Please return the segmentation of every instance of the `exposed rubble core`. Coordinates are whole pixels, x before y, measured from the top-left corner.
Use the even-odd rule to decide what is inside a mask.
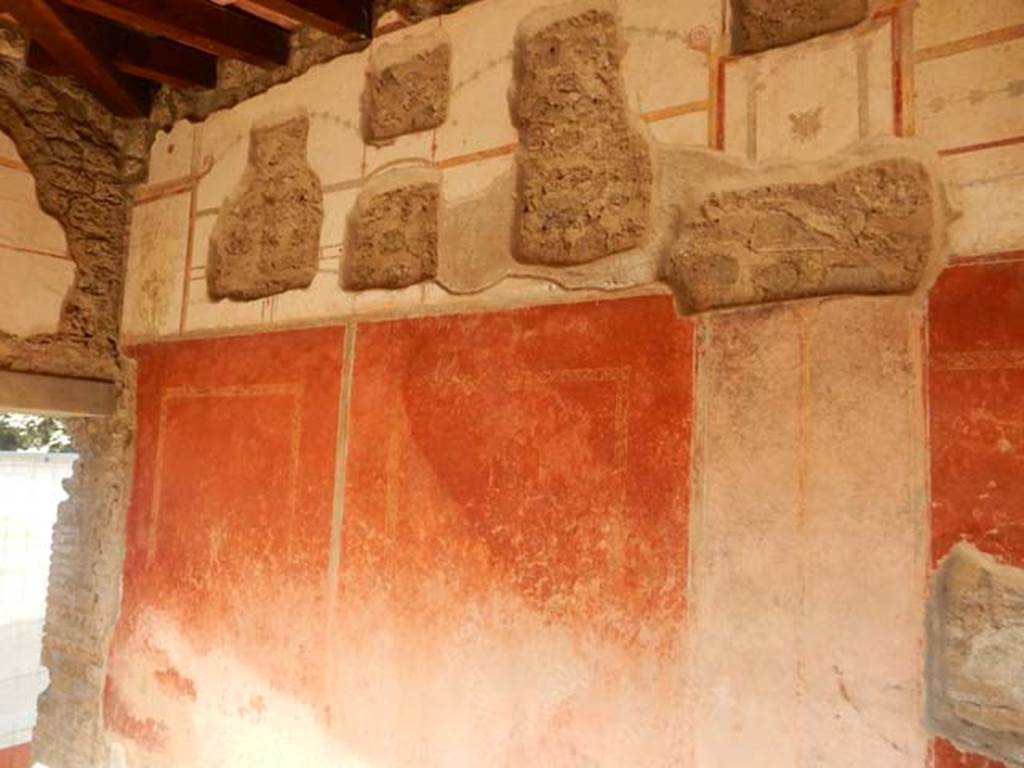
[[[854,25],[864,20],[868,13],[868,0],[731,0],[732,36],[732,53],[752,53],[797,42]]]
[[[40,208],[61,223],[67,236],[68,252],[77,267],[76,278],[64,304],[58,333],[21,337],[0,333],[0,368],[107,379],[115,378],[115,365],[133,189],[145,177],[150,140],[149,128],[145,123],[124,121],[112,116],[89,95],[67,81],[46,78],[31,71],[15,60],[0,57],[0,130],[9,135],[35,178]]]
[[[443,123],[448,113],[450,83],[451,46],[445,34],[439,28],[429,34],[406,38],[398,43],[382,45],[371,57],[368,68],[363,107],[364,113],[364,131],[368,141],[385,141],[406,134],[435,128]]]
[[[304,115],[276,125],[252,129],[249,162],[239,189],[225,202],[211,237],[208,286],[211,297],[244,300],[268,297],[291,289],[309,287],[318,268],[320,232],[323,220],[323,199],[319,180],[306,161],[306,143],[309,127],[308,117]]]
[[[134,414],[134,365],[123,360],[122,387],[117,413],[111,418],[67,421],[78,457],[72,478],[64,482],[69,498],[60,505],[54,530],[42,659],[50,674],[50,686],[40,697],[32,747],[33,759],[54,768],[91,768],[108,764],[108,745],[103,729],[102,707],[108,648],[120,608],[122,567],[124,555],[124,523],[129,494],[133,450]]]
[[[619,68],[623,49],[613,4],[586,2],[534,13],[520,24],[517,40],[517,79],[513,113],[522,137],[519,155],[519,215],[516,256],[522,262],[546,264],[581,264],[642,245],[648,234],[653,174],[650,151],[642,135],[631,124]]]
[[[934,246],[936,226],[932,182],[926,168],[915,160],[896,158],[876,161],[832,176],[819,183],[779,183],[712,193],[699,205],[683,212],[677,235],[664,263],[663,278],[674,288],[681,311],[692,311],[833,294],[892,294],[912,291],[920,283]]]
[[[969,750],[986,754],[1011,766],[1024,766],[1024,576],[1024,569],[1003,565],[968,544],[960,544],[950,552],[936,575],[930,608],[929,667],[929,714],[932,726],[937,732]]]
[[[344,265],[344,286],[350,290],[396,289],[433,278],[437,273],[438,226],[440,195],[440,177],[435,171],[417,168],[391,172],[368,184],[359,197],[351,221],[350,254]]]

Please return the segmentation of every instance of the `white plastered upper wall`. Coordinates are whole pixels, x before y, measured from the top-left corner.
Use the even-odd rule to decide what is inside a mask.
[[[635,249],[580,268],[499,271],[483,254],[466,252],[490,243],[502,252],[510,248],[512,200],[496,212],[491,204],[493,194],[514,196],[515,155],[519,138],[509,107],[517,29],[533,11],[567,5],[556,0],[489,0],[377,39],[367,51],[333,60],[197,125],[181,122],[156,139],[149,185],[141,191],[134,215],[123,330],[128,341],[366,318],[458,312],[668,290],[656,281],[655,248]],[[985,36],[1024,22],[1024,3],[1000,1],[997,15],[985,4],[929,0],[910,10],[912,22],[885,8],[857,27],[752,56],[727,57],[721,0],[667,3],[662,0],[618,0],[627,104],[659,155],[679,149],[706,149],[743,167],[816,162],[896,137],[917,136],[929,151],[940,150],[939,177],[951,182],[954,203],[964,214],[952,223],[948,251],[956,258],[1024,247],[1024,204],[1019,169],[1024,161],[1024,141],[975,152],[967,146],[1024,134],[1024,112],[1011,95],[1024,63],[1024,38],[990,42]],[[251,126],[304,107],[311,117],[307,159],[323,184],[325,215],[320,247],[320,269],[310,288],[251,302],[213,302],[207,297],[204,271],[209,238],[220,207],[244,173]],[[441,277],[451,272],[444,241],[452,237],[467,274],[495,277],[485,287],[427,282],[401,290],[352,292],[341,289],[339,274],[349,216],[365,180],[398,167],[433,165],[442,176]],[[360,107],[367,65],[385,47],[401,47],[401,39],[431,36],[441,29],[452,45],[449,117],[438,129],[403,136],[383,148],[365,144],[360,131]],[[963,57],[984,62],[984,66],[958,67]],[[972,88],[988,94],[981,102],[971,103]],[[951,80],[937,75],[951,67],[959,73]],[[927,30],[916,43],[912,30]],[[961,50],[967,32],[973,41]]]
[[[0,332],[23,336],[41,333],[52,333],[58,330],[63,303],[74,281],[75,265],[68,255],[67,243],[63,229],[57,221],[42,211],[37,201],[35,181],[8,136],[0,132]]]

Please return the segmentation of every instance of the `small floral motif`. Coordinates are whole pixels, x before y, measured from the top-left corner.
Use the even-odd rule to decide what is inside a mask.
[[[790,113],[789,118],[791,123],[790,130],[792,136],[798,143],[806,143],[815,139],[821,131],[823,107],[818,107],[814,109],[801,112]]]

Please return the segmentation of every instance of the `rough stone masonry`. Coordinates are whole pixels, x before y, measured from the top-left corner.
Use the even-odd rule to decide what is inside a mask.
[[[640,131],[632,125],[619,68],[623,49],[613,4],[589,1],[536,12],[520,23],[517,39],[517,77],[513,115],[522,135],[519,156],[519,215],[516,257],[526,263],[565,265],[585,263],[642,245],[648,234],[653,175],[650,151]]]
[[[319,246],[323,215],[323,199],[319,179],[306,162],[306,144],[309,127],[308,116],[302,115],[278,124],[252,129],[249,162],[239,189],[224,203],[211,238],[207,276],[210,297],[249,300],[267,297],[291,289],[308,287],[316,274],[319,261]]]
[[[679,230],[665,260],[663,276],[674,288],[682,312],[835,294],[886,294],[912,291],[919,285],[934,248],[937,226],[932,182],[928,170],[918,161],[906,158],[880,159],[836,174],[819,182],[784,182],[711,193],[696,208],[683,211]]]
[[[396,43],[382,45],[372,56],[367,71],[367,78],[363,101],[365,138],[369,141],[382,142],[396,138],[401,135],[436,128],[447,118],[450,89],[451,45],[442,30],[437,29],[427,34],[408,38]]]
[[[967,544],[958,544],[944,560],[935,578],[929,614],[929,653],[928,698],[930,722],[935,731],[968,750],[985,754],[1014,767],[1024,766],[1024,569],[1007,566]]]
[[[440,174],[433,169],[413,168],[393,171],[371,180],[361,192],[351,218],[348,256],[343,267],[344,285],[351,290],[395,289],[407,286],[432,278],[437,274],[440,191]]]
[[[787,45],[857,24],[865,19],[868,13],[868,0],[731,0],[732,32],[732,53],[753,53],[780,46]]]

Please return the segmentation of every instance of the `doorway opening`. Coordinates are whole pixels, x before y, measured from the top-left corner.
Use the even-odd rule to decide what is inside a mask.
[[[0,766],[18,768],[29,766],[32,731],[36,721],[38,695],[49,685],[49,675],[41,660],[42,639],[49,579],[53,531],[59,505],[67,496],[62,483],[72,474],[76,457],[69,434],[60,419],[50,416],[0,412]]]

